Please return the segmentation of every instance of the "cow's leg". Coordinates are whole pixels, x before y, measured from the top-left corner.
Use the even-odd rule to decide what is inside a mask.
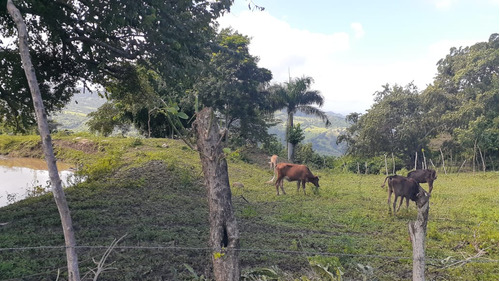
[[[305,186],[306,181],[304,180],[302,180],[302,186],[304,194],[305,195],[306,195],[306,191]]]
[[[398,207],[397,210],[398,212],[402,204],[403,200],[403,196],[400,197],[400,202]]]
[[[297,192],[301,191],[300,190],[300,186],[301,180],[298,180],[297,183]]]
[[[388,191],[388,200],[389,214],[391,211],[391,200],[392,190],[389,186]],[[396,198],[395,199],[396,201]]]
[[[398,197],[395,193],[395,196],[393,204],[393,212],[395,215],[396,211],[396,206]]]
[[[433,181],[429,181],[428,186],[429,184],[429,194],[431,194],[433,187]]]
[[[279,195],[279,188],[280,184],[282,185],[283,178],[278,177],[278,178],[275,183],[276,190],[277,192],[278,197]]]
[[[408,213],[409,207],[409,198],[405,198],[406,200],[406,209]]]
[[[283,186],[284,184],[284,179],[281,180],[281,185],[280,186],[283,194],[286,195],[286,193]]]

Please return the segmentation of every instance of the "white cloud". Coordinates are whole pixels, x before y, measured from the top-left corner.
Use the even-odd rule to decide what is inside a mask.
[[[363,54],[367,59],[359,60],[351,59],[361,55],[350,48],[352,44],[362,44],[362,41],[351,42],[348,31],[329,34],[316,33],[301,29],[294,28],[284,21],[274,18],[266,12],[243,12],[239,15],[229,14],[219,20],[222,27],[232,26],[237,31],[252,38],[250,49],[252,55],[260,57],[259,66],[267,68],[273,72],[274,82],[286,82],[289,76],[294,77],[309,76],[314,78],[313,89],[320,91],[325,98],[324,110],[344,114],[355,112],[364,113],[373,103],[373,93],[381,89],[382,85],[388,83],[392,85],[396,83],[403,86],[413,81],[421,91],[432,81],[436,73],[436,64],[438,60],[445,57],[451,47],[468,46],[475,42],[460,42],[442,41],[434,43],[421,53],[404,56],[383,58],[376,55],[370,56]],[[357,36],[362,36],[363,29],[361,24],[354,23],[350,26]]]
[[[442,10],[447,10],[451,7],[452,3],[452,0],[435,0],[434,3],[435,7]]]
[[[233,14],[227,14],[219,20],[221,27],[226,27],[230,26],[239,32],[252,38],[250,49],[251,54],[260,57],[260,66],[270,69],[273,73],[275,82],[283,82],[288,80],[288,68],[292,77],[298,77],[303,75],[312,76],[309,72],[312,66],[316,66],[321,62],[327,62],[333,59],[334,55],[349,49],[349,35],[343,32],[330,34],[313,33],[306,30],[293,28],[287,23],[273,17],[266,12],[257,12],[245,11],[237,16]]]
[[[362,24],[357,22],[353,22],[355,23],[351,23],[351,27],[354,31],[355,33],[355,38],[359,39],[363,37],[365,33],[363,29]]]

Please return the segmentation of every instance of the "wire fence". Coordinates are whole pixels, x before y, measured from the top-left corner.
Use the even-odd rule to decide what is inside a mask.
[[[412,256],[389,256],[383,255],[361,254],[335,253],[330,252],[310,251],[281,250],[273,249],[254,249],[248,248],[246,249],[239,249],[236,251],[243,252],[270,253],[277,253],[293,255],[303,255],[312,256],[316,255],[323,256],[349,257],[372,258],[399,260],[411,260]],[[190,247],[168,246],[115,246],[114,249],[119,250],[156,250],[177,251],[181,250],[190,251],[210,251],[211,247]],[[66,246],[33,246],[31,247],[20,247],[0,248],[0,252],[9,251],[45,250],[52,249],[66,249]],[[77,249],[109,249],[109,245],[104,246],[96,245],[80,245],[74,247]],[[482,263],[497,263],[500,261],[498,260],[480,257],[471,259],[475,262]],[[441,258],[433,258],[429,257],[425,260],[432,261],[458,261],[461,259],[454,259],[449,257]]]
[[[412,261],[412,256],[394,256],[370,254],[360,254],[338,253],[319,251],[291,250],[265,249],[241,248],[236,251],[242,253],[277,254],[291,255],[307,257],[319,256],[328,257],[370,259],[380,259],[391,262],[398,261]],[[481,257],[458,258],[452,257],[439,258],[431,257],[426,257],[426,265],[436,267],[444,268],[455,265],[469,263],[498,263],[498,260]],[[198,253],[202,251],[208,253],[213,249],[209,247],[195,247],[173,246],[124,246],[113,245],[113,251],[136,250],[169,251],[173,252],[184,251],[194,251]],[[59,250],[62,252],[66,249],[66,246],[31,246],[29,247],[12,247],[0,248],[0,255],[4,252],[17,251],[36,251]],[[11,280],[34,280],[40,277],[50,275],[52,276],[66,270],[65,266],[59,266],[56,268],[47,268],[40,273],[27,275],[13,279],[3,279],[4,281]],[[111,247],[108,245],[79,245],[74,248],[85,250],[106,250]],[[83,260],[79,262],[85,262]]]

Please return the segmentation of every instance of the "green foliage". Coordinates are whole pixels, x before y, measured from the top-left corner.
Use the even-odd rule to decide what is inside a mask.
[[[89,181],[99,179],[110,173],[115,170],[121,165],[123,164],[121,160],[122,152],[115,150],[108,152],[106,156],[100,157],[96,160],[92,164],[83,166],[80,172],[83,175],[87,176]]]
[[[304,139],[294,126],[293,119],[295,113],[300,112],[318,117],[325,122],[325,126],[329,126],[330,122],[326,113],[311,105],[315,104],[321,107],[323,104],[324,100],[319,91],[310,89],[313,82],[312,77],[303,77],[281,84],[276,84],[270,87],[271,99],[272,106],[274,111],[285,108],[287,113],[287,119],[286,138],[290,143],[295,142],[292,146],[292,151],[295,144],[297,144]],[[288,156],[293,158],[294,152],[289,150]]]
[[[490,163],[497,163],[498,157],[498,34],[492,34],[487,42],[481,42],[468,47],[452,48],[447,56],[438,62],[438,72],[433,83],[420,93],[416,87],[411,83],[404,87],[384,85],[382,91],[375,92],[375,104],[363,115],[356,113],[350,114],[346,119],[352,124],[337,140],[348,144],[348,153],[361,158],[393,153],[405,161],[406,168],[413,167],[415,152],[419,152],[423,149],[431,155],[433,147],[435,154],[441,149],[447,157],[470,159],[476,153],[475,148],[483,153],[485,158],[491,158]],[[449,135],[450,139],[440,139],[444,135]],[[496,166],[488,164],[490,169]]]
[[[289,128],[288,132],[287,141],[292,144],[295,145],[296,145],[302,141],[303,141],[305,137],[304,135],[304,131],[301,129],[300,124],[297,124],[290,128]]]
[[[242,159],[242,155],[241,155],[239,150],[232,151],[230,148],[224,148],[223,151],[227,159],[234,162],[235,161],[240,160]]]
[[[209,280],[203,276],[205,275],[198,276],[198,275],[192,267],[187,264],[184,264],[185,268],[188,270],[191,275],[191,278],[188,280],[195,281],[202,281]]]
[[[285,155],[285,148],[283,144],[279,141],[275,135],[271,135],[270,137],[265,140],[262,144],[262,150],[268,154],[269,155]]]
[[[339,281],[343,280],[342,275],[343,275],[342,268],[339,258],[335,257],[314,256],[308,258],[311,268],[318,274],[320,279],[323,280]]]
[[[155,69],[166,82],[166,86],[178,94],[184,92],[191,79],[196,79],[194,73],[198,72],[200,63],[208,59],[208,48],[215,34],[214,20],[232,5],[232,1],[226,0],[213,2],[204,0],[188,1],[123,1],[108,3],[97,1],[86,2],[68,1],[63,5],[54,1],[45,2],[21,0],[15,2],[21,11],[27,13],[24,18],[29,29],[30,54],[39,80],[45,107],[49,114],[62,108],[77,91],[80,84],[94,83],[106,86],[114,79],[120,81],[125,85],[133,87],[131,83],[136,73],[129,66],[128,62],[132,61],[149,69]],[[3,129],[19,133],[29,132],[35,122],[34,114],[28,85],[21,64],[18,47],[14,44],[0,53],[0,74],[5,87],[1,90],[13,94],[0,96],[1,107],[0,113]],[[0,37],[13,41],[17,35],[14,23],[7,13],[0,13]],[[82,27],[81,19],[85,19],[85,28]]]
[[[86,122],[86,124],[89,128],[90,132],[94,133],[98,133],[105,137],[111,135],[115,128],[119,126],[122,128],[122,134],[128,129],[129,123],[124,118],[124,112],[112,103],[108,102],[101,106],[98,110],[90,113],[88,115],[91,119]]]
[[[210,62],[194,88],[202,105],[212,107],[220,115],[221,127],[226,128],[231,144],[241,145],[247,142],[256,143],[263,140],[267,137],[268,121],[271,109],[268,95],[263,86],[272,79],[272,74],[268,69],[257,67],[258,58],[249,53],[250,38],[230,29],[222,29],[215,39],[217,46],[212,49]]]

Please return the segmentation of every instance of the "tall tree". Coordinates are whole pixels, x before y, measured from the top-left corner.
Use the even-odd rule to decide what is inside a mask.
[[[300,78],[296,78],[286,83],[272,85],[269,89],[272,95],[273,106],[276,111],[285,108],[287,113],[287,126],[288,160],[293,162],[294,156],[294,149],[295,145],[289,141],[289,133],[294,126],[293,121],[294,114],[298,111],[319,117],[324,121],[326,126],[330,125],[330,122],[327,117],[326,113],[311,105],[323,106],[324,100],[319,91],[310,89],[313,79],[310,77],[302,77]]]
[[[383,90],[375,93],[374,104],[365,114],[361,115],[355,113],[348,116],[348,120],[353,124],[340,136],[338,141],[346,141],[349,146],[348,152],[353,155],[370,157],[386,153],[393,153],[405,159],[410,163],[414,152],[426,146],[427,140],[425,137],[429,129],[423,126],[422,120],[423,116],[420,107],[419,92],[416,86],[412,82],[404,87],[397,85],[391,86],[387,84],[383,86]]]
[[[80,276],[78,262],[78,257],[76,251],[76,241],[70,212],[62,186],[61,180],[59,176],[54,153],[46,114],[36,75],[33,66],[29,52],[28,37],[27,29],[23,18],[20,12],[11,0],[7,0],[7,10],[12,17],[16,25],[19,39],[19,51],[23,67],[29,86],[32,95],[33,103],[36,113],[37,121],[45,157],[47,164],[54,197],[60,215],[66,247],[66,252],[68,271],[68,280],[73,281],[80,281]]]
[[[271,71],[257,66],[258,57],[252,56],[249,52],[250,38],[230,29],[221,29],[216,38],[217,47],[213,49],[209,64],[200,79],[196,88],[201,104],[212,107],[220,116],[228,135],[234,139],[255,142],[262,141],[267,135],[268,126],[265,121],[266,117],[270,116],[271,108],[269,101],[269,93],[263,89],[272,78]]]
[[[499,34],[492,34],[487,42],[480,42],[468,47],[451,48],[449,54],[438,62],[438,72],[433,83],[426,88],[422,95],[424,110],[427,114],[426,122],[431,122],[439,126],[441,132],[447,133],[451,139],[442,144],[443,150],[447,148],[456,155],[464,154],[469,156],[474,154],[473,148],[477,145],[484,153],[498,162],[498,144],[499,82],[498,78],[499,72]]]

